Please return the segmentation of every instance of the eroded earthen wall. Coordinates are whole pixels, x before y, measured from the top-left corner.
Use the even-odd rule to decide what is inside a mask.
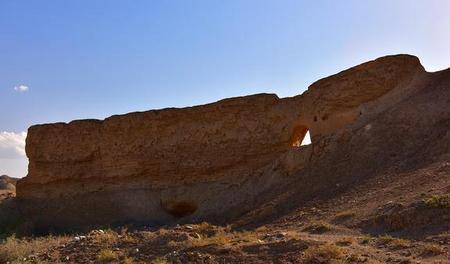
[[[276,95],[264,94],[227,99],[207,105],[178,109],[173,108],[113,116],[103,120],[83,120],[63,123],[32,126],[28,132],[26,150],[30,163],[28,176],[19,182],[17,194],[21,199],[39,201],[65,201],[64,206],[58,204],[45,206],[50,213],[72,208],[75,213],[83,212],[78,222],[87,223],[123,221],[169,221],[184,217],[195,219],[214,216],[239,214],[250,208],[257,200],[259,194],[273,187],[287,175],[301,173],[315,153],[314,146],[319,145],[321,137],[331,134],[370,114],[370,103],[391,95],[393,90],[403,90],[423,69],[417,58],[405,55],[386,57],[360,65],[314,83],[304,94],[290,98],[279,99]],[[308,129],[314,142],[312,146],[298,147],[297,141],[303,137]]]

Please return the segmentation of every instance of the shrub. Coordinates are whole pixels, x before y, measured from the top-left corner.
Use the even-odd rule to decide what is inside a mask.
[[[133,264],[134,263],[133,258],[129,257],[125,257],[122,262],[124,264]]]
[[[163,257],[159,257],[155,259],[150,263],[155,264],[166,264],[167,262],[167,260]]]
[[[355,254],[349,254],[351,255],[347,256],[346,261],[351,263],[355,263],[359,262],[359,256]]]
[[[346,237],[346,238],[341,239],[335,243],[338,246],[350,246],[352,243],[353,245],[354,239],[350,237]]]
[[[0,243],[0,263],[5,263],[9,262],[12,263],[17,261],[21,262],[24,258],[28,258],[29,256],[37,253],[41,253],[46,252],[68,241],[68,237],[60,236],[51,236],[40,238],[33,238],[29,240],[21,240],[12,235],[5,240]]]
[[[369,236],[364,236],[360,238],[359,241],[360,244],[367,244],[373,240],[373,238]]]
[[[110,229],[106,229],[105,228],[104,233],[98,234],[94,237],[94,240],[100,244],[104,245],[105,247],[112,248],[117,244],[119,240],[118,233]]]
[[[421,255],[426,256],[432,256],[439,255],[445,253],[444,249],[441,246],[433,244],[427,244],[423,246],[421,251]]]
[[[202,238],[189,241],[190,246],[193,247],[198,247],[215,244],[216,245],[224,245],[229,244],[232,239],[232,235],[222,230],[217,231],[213,236],[207,237]]]
[[[319,234],[327,232],[331,230],[331,225],[323,221],[315,221],[306,226],[303,230],[311,233],[315,233]]]
[[[410,242],[407,240],[393,237],[388,235],[384,235],[377,238],[377,245],[380,246],[385,246],[389,248],[390,249],[399,249],[406,248],[410,246]]]
[[[330,263],[343,263],[344,261],[343,262],[344,255],[342,251],[337,247],[336,246],[327,244],[328,245],[324,245],[317,247],[313,247],[309,248],[305,251],[304,262],[306,264]]]
[[[450,208],[450,194],[444,194],[440,195],[434,195],[429,198],[424,200],[426,206],[430,208]]]
[[[355,213],[353,211],[348,210],[340,212],[335,215],[335,220],[341,221],[344,220],[351,218],[355,216]]]
[[[102,249],[97,255],[97,259],[101,262],[105,262],[105,263],[118,260],[118,256],[117,253],[109,249]]]

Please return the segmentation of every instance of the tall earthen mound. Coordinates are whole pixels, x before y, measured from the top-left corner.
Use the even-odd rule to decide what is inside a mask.
[[[17,197],[25,204],[36,225],[59,228],[132,222],[140,222],[160,224],[207,220],[221,222],[239,218],[246,219],[262,205],[272,202],[277,209],[258,214],[268,216],[318,196],[329,195],[355,183],[366,180],[380,171],[399,166],[410,169],[423,163],[448,158],[450,141],[450,71],[427,73],[416,57],[405,55],[383,57],[357,66],[313,83],[304,94],[289,98],[280,98],[272,94],[261,94],[224,100],[206,105],[177,109],[173,108],[113,116],[103,120],[85,120],[33,126],[28,131],[26,150],[30,162],[28,176],[18,182]],[[313,144],[306,146],[299,145],[308,130]]]

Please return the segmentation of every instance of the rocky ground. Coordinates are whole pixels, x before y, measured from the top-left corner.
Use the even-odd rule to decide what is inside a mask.
[[[259,218],[258,214],[269,209],[269,204],[227,226],[218,226],[207,223],[187,224],[161,227],[141,226],[137,227],[125,226],[91,230],[87,232],[41,236],[42,237],[26,236],[16,237],[13,233],[4,234],[0,247],[0,263],[450,263],[450,162],[436,162],[422,169],[400,174],[384,174],[371,180],[343,191],[331,199],[318,199],[300,206],[275,218]],[[3,202],[10,202],[11,198]]]

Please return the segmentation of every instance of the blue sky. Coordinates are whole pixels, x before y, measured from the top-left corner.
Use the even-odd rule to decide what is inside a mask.
[[[450,0],[368,0],[364,1],[236,0],[148,0],[144,1],[84,0],[51,1],[47,0],[1,0],[0,5],[0,135],[0,174],[6,173],[15,176],[26,175],[26,159],[23,153],[24,132],[33,124],[85,118],[103,118],[113,114],[175,106],[180,107],[206,103],[228,97],[265,92],[277,94],[281,97],[292,96],[303,92],[309,84],[318,79],[371,59],[389,54],[408,53],[419,56],[427,70],[434,71],[450,67]]]

